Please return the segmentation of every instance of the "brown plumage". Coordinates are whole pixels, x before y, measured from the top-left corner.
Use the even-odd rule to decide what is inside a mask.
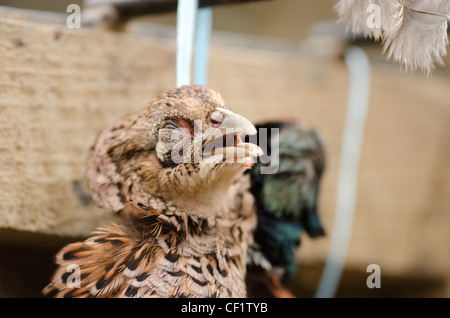
[[[256,129],[247,119],[230,111],[218,93],[204,86],[187,86],[168,91],[152,101],[141,111],[126,117],[102,132],[90,154],[88,175],[94,198],[103,206],[120,214],[121,222],[101,227],[87,240],[66,246],[55,257],[59,266],[44,293],[56,292],[57,297],[245,297],[246,255],[256,223],[253,197],[249,192],[250,180],[243,173],[262,152],[258,146],[242,142],[241,135],[256,133]],[[227,141],[226,145],[221,147],[221,141]]]

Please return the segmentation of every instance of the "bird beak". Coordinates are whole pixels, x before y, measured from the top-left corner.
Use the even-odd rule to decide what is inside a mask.
[[[255,127],[249,120],[244,117],[229,110],[221,108],[216,109],[224,114],[224,118],[221,125],[218,127],[221,129],[229,129],[237,131],[235,132],[240,132],[247,135],[254,135],[258,132]]]
[[[248,119],[229,110],[221,108],[217,108],[216,111],[220,112],[223,116],[220,126],[207,133],[202,146],[204,156],[216,156],[221,157],[227,162],[245,163],[246,165],[254,163],[252,158],[263,155],[263,150],[258,146],[252,143],[244,143],[242,139],[244,135],[254,135],[258,132],[255,127]]]

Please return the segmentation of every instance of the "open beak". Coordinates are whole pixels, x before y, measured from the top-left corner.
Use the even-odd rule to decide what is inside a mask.
[[[248,119],[229,110],[221,108],[217,108],[217,111],[221,113],[223,116],[221,123],[218,127],[206,133],[206,137],[203,142],[203,155],[208,157],[209,156],[222,157],[224,162],[234,163],[243,163],[244,165],[251,166],[254,162],[253,158],[263,155],[263,150],[258,146],[252,143],[246,143],[241,139],[246,135],[254,135],[258,132],[255,127]]]

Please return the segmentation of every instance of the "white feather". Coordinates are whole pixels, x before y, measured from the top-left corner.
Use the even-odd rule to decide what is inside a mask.
[[[450,1],[446,0],[405,0],[405,7],[400,27],[386,35],[385,42],[384,51],[387,51],[387,56],[395,61],[400,63],[407,69],[415,70],[420,69],[428,75],[435,69],[435,63],[445,65],[442,57],[447,54],[446,48],[448,44],[447,25],[447,18],[443,16],[450,13]],[[430,14],[424,13],[429,12]]]
[[[335,8],[341,20],[344,21],[350,22],[351,27],[354,34],[362,33],[366,37],[372,38],[376,40],[382,39],[384,34],[398,27],[403,8],[401,4],[400,0],[341,0],[336,4]],[[378,26],[373,27],[370,23],[372,11],[371,9],[371,5],[375,5],[380,9],[379,14],[380,22]]]
[[[448,44],[447,23],[450,19],[450,0],[339,0],[335,8],[340,18],[348,22],[352,28],[353,33],[363,33],[365,37],[373,38],[384,42],[384,49],[388,57],[404,66],[406,70],[421,70],[429,76],[434,69],[436,64],[444,65],[442,57],[447,54],[446,48]],[[372,27],[367,23],[371,13],[368,8],[371,4],[379,6],[380,12],[380,28]]]

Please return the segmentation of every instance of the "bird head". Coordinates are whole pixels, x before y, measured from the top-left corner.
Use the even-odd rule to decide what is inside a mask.
[[[205,86],[185,86],[167,91],[152,101],[142,110],[125,118],[101,132],[90,154],[88,176],[96,200],[104,207],[120,211],[128,201],[143,206],[151,206],[151,200],[157,198],[184,210],[201,210],[206,213],[219,213],[225,209],[225,200],[233,201],[231,197],[240,189],[234,185],[241,174],[252,165],[255,157],[262,155],[262,150],[257,145],[243,142],[243,136],[256,134],[256,128],[248,119],[230,110],[217,92]]]

